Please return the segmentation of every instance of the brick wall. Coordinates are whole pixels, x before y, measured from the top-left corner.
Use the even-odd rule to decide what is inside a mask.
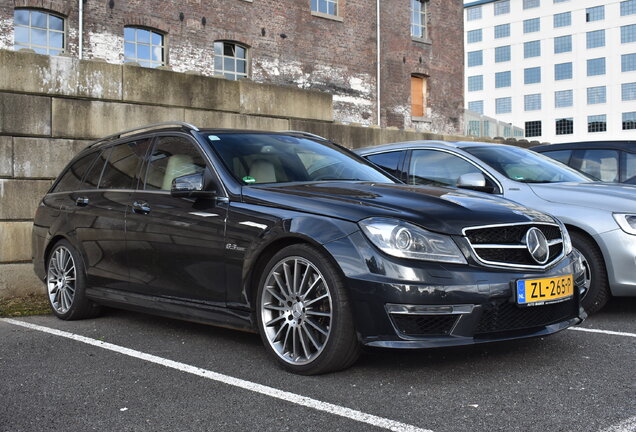
[[[252,79],[257,82],[290,85],[327,92],[333,95],[335,120],[370,125],[376,123],[376,27],[375,0],[341,0],[341,11],[338,21],[310,14],[309,0],[191,0],[185,1],[157,0],[85,0],[84,5],[85,25],[83,51],[85,58],[101,58],[112,63],[121,63],[123,59],[123,28],[127,25],[139,25],[154,28],[165,33],[168,49],[168,64],[176,71],[196,71],[205,75],[214,75],[213,44],[215,40],[231,40],[240,42],[250,47]],[[460,133],[463,101],[463,6],[460,0],[431,0],[430,44],[413,41],[410,35],[410,0],[381,0],[382,79],[381,100],[382,125],[416,129],[438,133]],[[13,48],[13,9],[22,6],[50,9],[68,16],[68,53],[78,56],[78,13],[76,0],[0,0],[0,48]],[[429,109],[425,118],[414,122],[410,114],[410,76],[415,73],[428,76],[430,88]]]

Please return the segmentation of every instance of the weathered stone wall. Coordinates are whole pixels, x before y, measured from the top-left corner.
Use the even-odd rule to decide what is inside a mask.
[[[177,72],[194,71],[206,76],[215,75],[213,43],[221,40],[237,42],[249,47],[250,73],[254,82],[295,86],[304,89],[313,89],[333,94],[335,120],[366,125],[375,124],[377,117],[376,1],[372,0],[340,0],[338,18],[311,13],[309,0],[196,0],[187,2],[174,0],[130,0],[126,1],[84,0],[83,56],[87,59],[101,59],[119,65],[124,59],[124,26],[139,26],[153,29],[165,35],[166,64]],[[381,103],[382,125],[417,129],[438,133],[461,133],[463,105],[463,3],[459,0],[430,0],[429,37],[427,41],[412,40],[410,29],[410,0],[381,0],[381,61],[382,68]],[[13,16],[15,8],[26,7],[52,11],[66,18],[67,39],[66,52],[75,57],[79,54],[79,17],[77,0],[0,0],[0,48],[9,49],[13,47]],[[411,116],[410,83],[411,73],[429,76],[430,98],[429,109],[425,118],[415,122]]]
[[[64,57],[52,57],[20,51],[0,50],[0,298],[44,291],[43,284],[35,278],[31,263],[31,226],[36,207],[54,179],[73,156],[91,140],[125,129],[162,121],[187,121],[202,127],[235,128],[262,130],[304,130],[318,134],[350,147],[354,147],[417,139],[463,139],[459,137],[444,136],[394,128],[386,129],[339,124],[333,121],[332,95],[325,93],[275,85],[257,84],[248,80],[234,81],[198,75],[151,69]]]

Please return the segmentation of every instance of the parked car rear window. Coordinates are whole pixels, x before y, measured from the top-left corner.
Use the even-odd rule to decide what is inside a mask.
[[[285,135],[265,134],[225,134],[208,135],[209,144],[220,156],[224,163],[234,176],[245,184],[255,184],[316,181],[368,181],[386,183],[396,182],[361,159],[332,144],[318,142],[308,139]]]
[[[70,166],[57,183],[52,192],[65,192],[80,189],[82,182],[82,180],[86,173],[91,167],[99,153],[98,150],[80,158]]]
[[[630,153],[625,153],[625,166],[623,171],[624,173],[624,180],[632,184],[636,184],[635,178],[636,176],[636,154]]]
[[[491,146],[487,147],[471,147],[464,149],[510,179],[525,183],[581,182],[590,182],[590,178],[583,174],[546,156],[521,148],[501,146]]]
[[[581,151],[580,162],[580,170],[599,180],[609,182],[618,182],[619,156],[619,151],[607,149],[589,149]]]
[[[542,152],[542,153],[562,163],[567,164],[568,164],[570,157],[572,153],[572,150],[556,150],[558,151],[554,151]]]
[[[371,155],[367,157],[371,162],[379,166],[386,171],[396,177],[400,176],[398,169],[398,165],[400,161],[403,151],[395,151],[393,152],[388,152]]]

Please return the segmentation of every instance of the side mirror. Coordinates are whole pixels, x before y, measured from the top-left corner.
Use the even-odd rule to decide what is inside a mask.
[[[481,173],[468,173],[460,176],[457,182],[456,186],[460,188],[483,192],[493,193],[494,192],[492,187],[487,185],[485,176]]]
[[[173,179],[171,187],[171,195],[175,197],[213,197],[217,193],[214,191],[206,191],[205,188],[204,172],[177,177]]]

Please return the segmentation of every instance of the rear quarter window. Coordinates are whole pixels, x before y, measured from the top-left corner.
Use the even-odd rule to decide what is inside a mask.
[[[82,181],[87,172],[92,166],[99,153],[97,150],[84,156],[73,162],[61,176],[59,180],[54,187],[52,191],[53,193],[58,192],[66,192],[81,189]]]

